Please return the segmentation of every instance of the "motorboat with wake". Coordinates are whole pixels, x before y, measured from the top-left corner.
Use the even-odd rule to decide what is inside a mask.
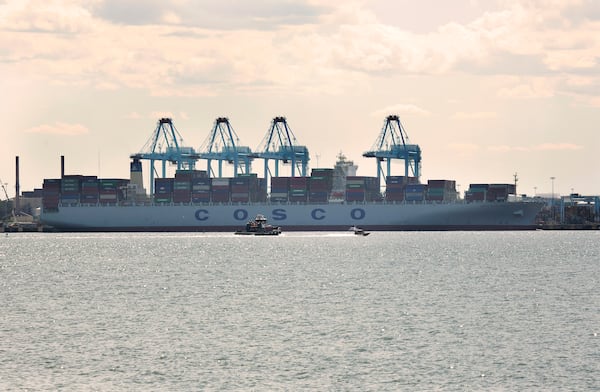
[[[366,236],[368,236],[370,233],[361,228],[356,226],[352,226],[351,228],[350,226],[350,230],[354,232],[355,235]]]

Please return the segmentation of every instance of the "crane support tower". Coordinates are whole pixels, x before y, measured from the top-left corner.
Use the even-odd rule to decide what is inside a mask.
[[[279,162],[286,164],[291,164],[291,176],[293,177],[297,175],[306,176],[307,168],[309,159],[309,152],[306,146],[296,145],[297,140],[287,122],[285,117],[275,117],[272,121],[268,132],[253,156],[257,158],[264,159],[264,178],[268,178],[269,172],[269,160],[275,160],[274,177],[279,176]]]
[[[167,162],[177,166],[177,170],[193,170],[195,167],[195,162],[200,158],[192,147],[182,147],[183,141],[181,136],[173,124],[172,118],[160,118],[157,123],[156,129],[150,138],[138,153],[130,155],[134,162],[144,159],[150,161],[150,193],[154,194],[154,178],[157,173],[154,165],[156,161],[162,161],[162,168],[160,177],[166,177],[166,166]]]
[[[397,115],[390,115],[386,117],[381,133],[370,151],[363,153],[363,157],[376,158],[377,166],[377,175],[379,179],[383,173],[382,162],[387,160],[387,166],[385,176],[391,176],[391,161],[394,159],[400,159],[404,161],[405,167],[404,176],[408,177],[410,174],[418,179],[420,178],[421,150],[418,144],[409,144],[408,136]]]
[[[249,174],[251,170],[251,165],[253,158],[251,149],[246,146],[239,146],[239,139],[227,117],[220,117],[215,120],[214,125],[207,139],[200,148],[199,158],[207,160],[207,171],[212,177],[212,160],[218,161],[218,168],[217,177],[223,177],[223,161],[233,165],[234,173],[234,178],[241,174]],[[242,173],[239,172],[243,169]]]

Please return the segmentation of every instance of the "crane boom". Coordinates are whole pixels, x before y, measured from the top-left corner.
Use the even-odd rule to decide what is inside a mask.
[[[251,163],[253,159],[252,153],[249,147],[243,146],[239,146],[239,139],[227,117],[220,117],[215,120],[214,125],[209,135],[200,148],[199,158],[207,160],[207,172],[212,173],[211,160],[218,160],[218,177],[222,177],[222,163],[226,162],[234,165],[234,176],[236,177],[240,174],[239,169],[243,166],[244,174],[249,174],[251,170]]]
[[[190,170],[194,169],[195,163],[199,156],[192,147],[182,147],[183,140],[180,134],[174,126],[171,118],[160,118],[154,131],[150,138],[138,153],[129,155],[131,159],[138,160],[144,159],[150,161],[150,186],[151,194],[154,194],[154,175],[158,173],[154,166],[155,161],[160,161],[162,164],[162,177],[166,177],[166,162],[177,165],[177,170],[185,169]]]
[[[267,178],[269,173],[269,160],[275,160],[275,176],[279,176],[279,162],[286,164],[291,162],[291,177],[296,176],[296,169],[301,176],[306,176],[308,162],[310,159],[308,150],[306,146],[297,145],[297,140],[287,122],[286,118],[280,116],[274,118],[268,131],[260,145],[257,149],[258,153],[253,154],[254,157],[264,159],[265,163],[265,178]]]
[[[421,150],[418,144],[410,144],[407,134],[398,115],[389,115],[386,118],[381,132],[371,149],[363,154],[364,157],[376,158],[377,166],[377,176],[380,177],[383,172],[381,165],[381,161],[387,161],[387,168],[385,176],[390,176],[391,172],[391,160],[396,159],[404,160],[405,165],[405,170],[404,175],[408,177],[411,173],[415,178],[420,178]]]

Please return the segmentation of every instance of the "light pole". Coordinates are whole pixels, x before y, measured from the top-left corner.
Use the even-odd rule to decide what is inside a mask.
[[[552,186],[551,201],[551,207],[552,215],[553,221],[555,217],[554,208],[554,182],[555,178],[556,177],[552,176],[550,177]]]

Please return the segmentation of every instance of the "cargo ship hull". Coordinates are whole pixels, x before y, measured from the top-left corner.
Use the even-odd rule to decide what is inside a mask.
[[[281,226],[284,231],[326,231],[347,230],[351,226],[359,226],[365,229],[384,231],[419,230],[531,230],[537,228],[536,217],[543,203],[526,201],[512,202],[446,203],[335,203],[313,204],[258,203],[240,204],[217,204],[195,205],[191,204],[137,205],[82,205],[62,206],[52,211],[42,211],[41,221],[59,231],[132,231],[149,232],[172,231],[194,232],[215,231],[236,231],[256,215],[263,214],[274,224]]]

